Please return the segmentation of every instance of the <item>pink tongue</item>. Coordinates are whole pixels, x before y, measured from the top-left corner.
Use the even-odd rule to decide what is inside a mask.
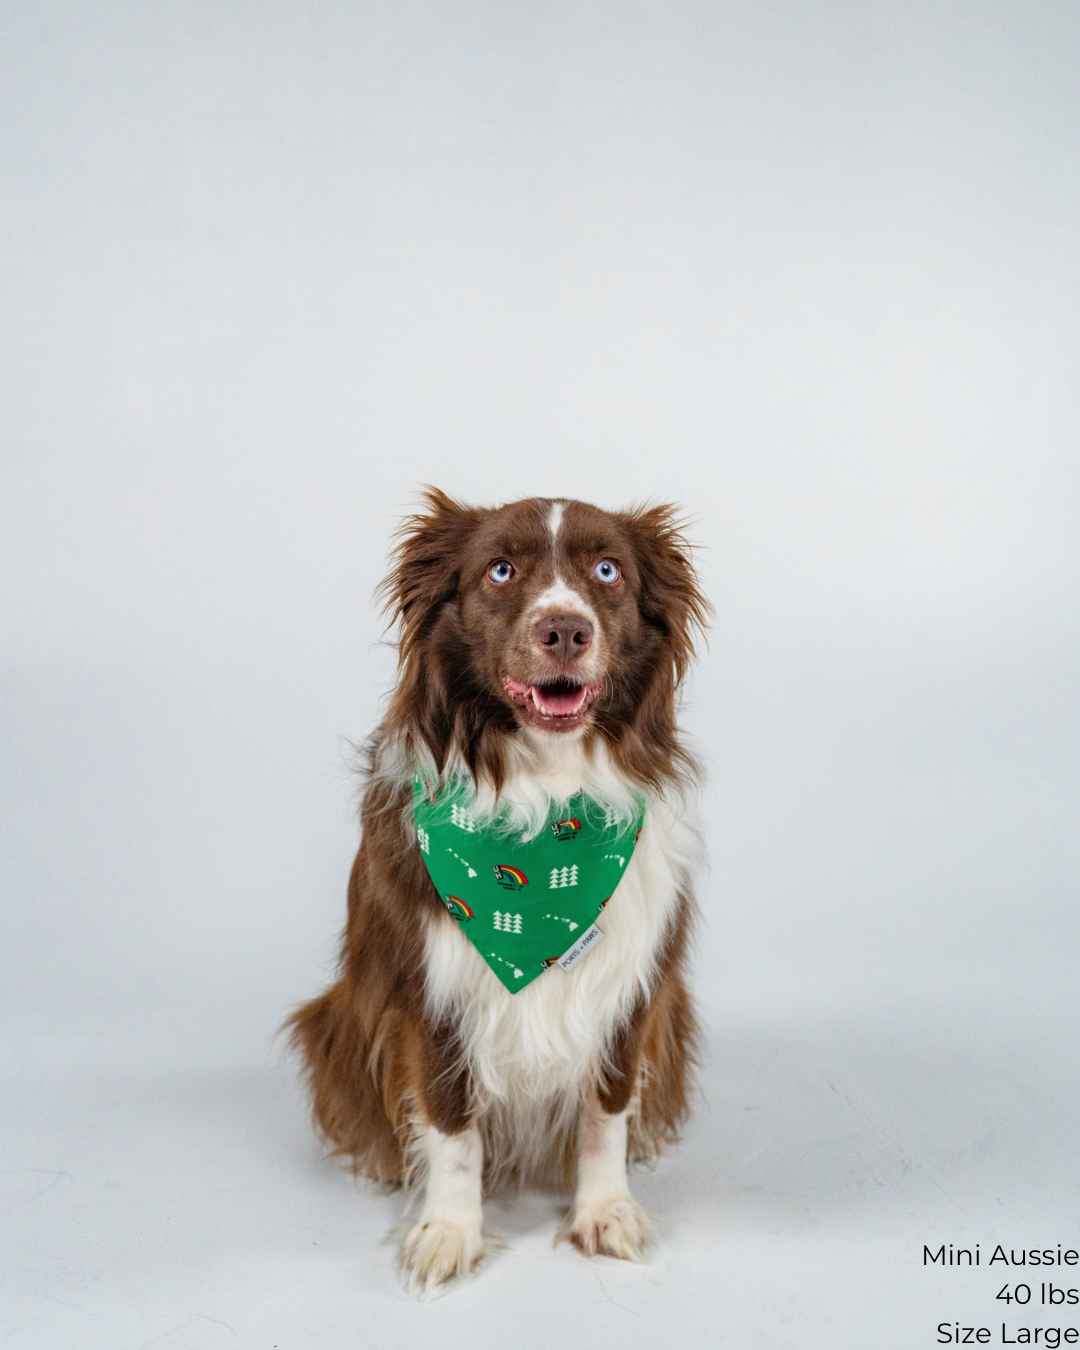
[[[571,689],[534,687],[534,699],[552,714],[564,715],[576,712],[584,700],[586,691],[584,686],[576,686]]]

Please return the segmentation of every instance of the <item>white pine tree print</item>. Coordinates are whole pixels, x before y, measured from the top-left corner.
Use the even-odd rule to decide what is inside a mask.
[[[564,888],[577,886],[579,869],[577,863],[569,866],[551,868],[550,888]]]
[[[520,913],[514,914],[496,910],[494,914],[494,926],[496,930],[516,934],[520,934],[522,930],[522,917]]]
[[[422,827],[417,826],[417,836],[420,848],[426,854],[430,853],[430,837],[427,831]]]
[[[470,833],[475,832],[476,828],[475,824],[464,809],[456,804],[451,804],[451,823],[461,829]]]

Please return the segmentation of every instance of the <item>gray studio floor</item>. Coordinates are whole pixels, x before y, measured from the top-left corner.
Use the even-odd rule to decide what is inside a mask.
[[[1075,1160],[1077,1127],[1076,1002],[1069,968],[1028,962],[1019,966],[853,971],[826,991],[792,977],[782,997],[733,978],[713,1009],[702,1099],[682,1149],[636,1180],[637,1193],[659,1218],[659,1241],[649,1266],[585,1259],[551,1241],[560,1212],[558,1198],[535,1194],[489,1204],[490,1228],[508,1243],[476,1280],[429,1306],[412,1304],[397,1284],[387,1232],[400,1218],[401,1199],[354,1183],[343,1167],[321,1157],[308,1128],[291,1067],[269,1043],[269,1029],[236,1012],[225,1024],[178,1013],[124,1026],[97,1020],[80,1026],[8,1021],[3,1030],[3,1202],[4,1273],[0,1341],[13,1350],[351,1346],[552,1346],[905,1347],[933,1346],[941,1320],[1006,1328],[1076,1322],[1045,1308],[1026,1317],[993,1298],[1007,1276],[993,1270],[923,1268],[922,1244],[1025,1247],[1080,1243]]]

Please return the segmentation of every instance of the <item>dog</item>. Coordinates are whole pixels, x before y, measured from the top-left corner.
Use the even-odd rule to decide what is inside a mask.
[[[573,499],[528,499],[491,509],[468,506],[427,488],[421,509],[402,524],[382,593],[398,633],[399,672],[385,718],[367,743],[360,847],[352,870],[338,976],[328,991],[297,1009],[287,1026],[303,1059],[317,1131],[367,1179],[424,1190],[421,1212],[405,1229],[398,1262],[411,1293],[428,1299],[478,1267],[488,1247],[482,1224],[482,1193],[514,1182],[573,1187],[573,1204],[559,1234],[583,1253],[642,1261],[651,1238],[648,1217],[627,1186],[627,1162],[652,1161],[675,1139],[688,1114],[700,1036],[685,976],[701,847],[690,808],[698,771],[676,728],[677,694],[708,612],[674,508],[659,505],[612,513]]]

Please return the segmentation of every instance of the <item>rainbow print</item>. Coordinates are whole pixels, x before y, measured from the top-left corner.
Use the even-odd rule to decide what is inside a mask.
[[[455,919],[466,921],[471,920],[474,916],[474,912],[466,902],[453,895],[445,895],[444,900],[447,909]]]
[[[529,884],[527,876],[517,868],[507,865],[494,865],[493,869],[498,884],[506,889],[518,891]]]
[[[559,840],[573,839],[581,828],[580,821],[576,818],[567,818],[553,823],[551,828],[555,838]]]

